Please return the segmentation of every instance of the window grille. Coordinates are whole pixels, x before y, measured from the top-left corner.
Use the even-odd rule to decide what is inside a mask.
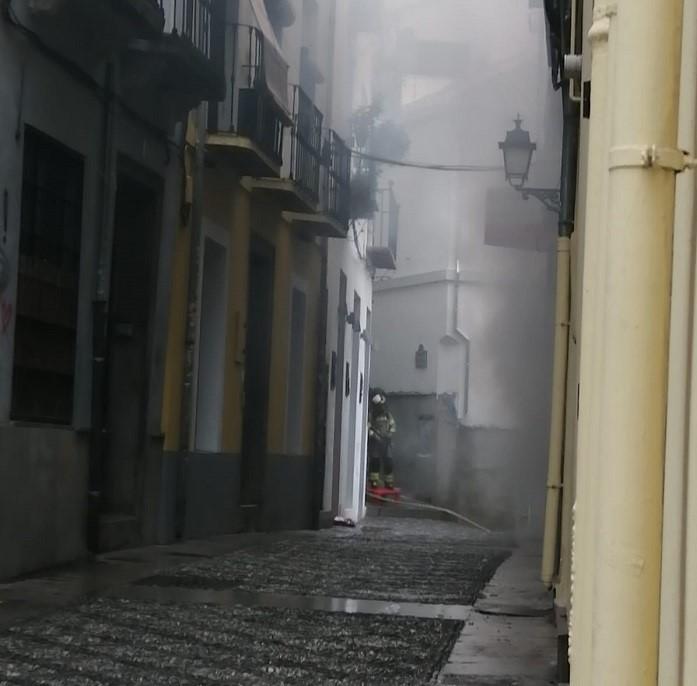
[[[83,159],[35,129],[27,127],[24,139],[24,158],[16,323],[13,368],[12,418],[18,420],[65,424],[72,423],[79,276],[80,272],[80,244],[82,215]]]

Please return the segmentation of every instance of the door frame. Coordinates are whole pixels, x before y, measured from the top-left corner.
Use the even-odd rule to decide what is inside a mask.
[[[245,352],[244,363],[243,408],[241,442],[241,476],[240,489],[241,501],[243,506],[256,505],[260,511],[263,506],[265,469],[265,461],[268,454],[269,422],[269,408],[271,393],[271,380],[270,369],[273,352],[273,334],[275,310],[276,254],[276,248],[273,243],[260,236],[253,233],[250,237],[249,248],[247,258],[249,265],[247,280],[247,309],[244,339]],[[251,274],[251,263],[254,255],[268,261],[271,267],[270,304],[268,315],[269,319],[269,345],[267,366],[268,374],[266,381],[263,423],[264,437],[262,463],[259,468],[258,475],[260,481],[258,498],[258,502],[246,502],[249,498],[250,487],[248,481],[248,443],[247,439],[248,421],[247,409],[248,357],[247,352],[249,332],[249,309]]]
[[[360,402],[359,392],[360,374],[361,330],[356,331],[353,324],[349,330],[351,343],[350,393],[347,398],[349,402],[347,449],[345,456],[340,502],[340,509],[353,511],[356,492],[356,462],[359,458],[356,453],[357,442],[356,437],[358,426],[358,413]],[[360,323],[363,301],[357,290],[353,290],[353,307],[352,311],[354,320]],[[354,513],[345,516],[356,518],[358,514]]]
[[[301,417],[300,440],[301,449],[299,454],[302,454],[302,450],[304,434],[303,425],[305,418],[305,402],[307,386],[305,382],[308,360],[307,350],[308,334],[308,320],[310,304],[310,295],[309,280],[293,273],[290,280],[289,291],[288,315],[289,335],[287,350],[286,391],[285,423],[283,440],[286,452],[290,454],[289,435],[289,423],[290,395],[291,391],[290,384],[290,372],[293,362],[291,358],[292,346],[290,325],[292,320],[293,291],[296,290],[304,294],[306,303],[305,316],[305,325],[303,333],[304,338],[302,368],[302,387],[300,396],[301,406]]]
[[[337,516],[340,503],[341,458],[343,435],[343,404],[345,392],[345,368],[346,346],[346,333],[348,310],[346,299],[348,291],[348,280],[344,270],[339,270],[339,290],[337,310],[338,315],[337,326],[337,340],[335,382],[334,429],[332,452],[332,472],[331,509],[333,515]]]
[[[227,349],[230,333],[228,312],[230,275],[230,240],[229,233],[223,227],[204,216],[202,222],[202,229],[198,248],[201,259],[201,267],[199,271],[196,297],[198,306],[196,325],[196,337],[194,351],[194,365],[192,385],[192,396],[194,400],[190,417],[189,435],[191,439],[188,448],[191,452],[196,452],[197,438],[198,397],[202,314],[202,301],[205,264],[205,247],[207,238],[221,246],[225,252],[225,274],[223,292],[223,300],[225,349]],[[222,442],[222,422],[220,442]],[[221,416],[224,411],[221,406]]]
[[[119,193],[119,178],[125,177],[132,183],[152,193],[154,204],[152,231],[148,248],[151,260],[148,277],[147,325],[144,349],[145,374],[138,442],[139,446],[134,465],[136,469],[133,499],[133,513],[142,527],[145,508],[145,490],[148,468],[146,450],[152,398],[152,358],[156,343],[156,320],[157,286],[159,278],[165,195],[165,181],[161,176],[123,154],[119,154],[116,165],[112,228],[109,249],[107,282],[108,286],[106,321],[107,330],[105,351],[106,355],[105,380],[102,397],[104,411],[101,429],[106,432],[105,461],[111,459],[111,440],[109,426],[110,360],[111,348],[114,334],[112,330],[113,316],[112,312],[114,267],[114,250],[117,229],[116,216]],[[100,486],[102,507],[108,486],[105,480],[107,469],[104,461],[101,471],[102,482]]]

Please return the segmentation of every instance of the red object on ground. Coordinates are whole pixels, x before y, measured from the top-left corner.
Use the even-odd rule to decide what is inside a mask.
[[[368,486],[367,492],[368,500],[372,500],[377,503],[382,504],[385,502],[381,499],[400,501],[401,490],[398,488],[376,487],[372,487]]]

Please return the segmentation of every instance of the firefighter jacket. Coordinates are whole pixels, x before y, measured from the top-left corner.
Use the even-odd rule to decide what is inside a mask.
[[[388,411],[378,414],[372,414],[369,420],[369,434],[383,442],[389,442],[396,431],[396,424],[394,419]]]

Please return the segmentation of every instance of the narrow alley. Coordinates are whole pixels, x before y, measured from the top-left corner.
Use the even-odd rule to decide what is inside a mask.
[[[697,685],[697,170],[697,0],[0,0],[0,686],[693,686]]]
[[[356,529],[276,534],[241,534],[169,546],[136,549],[103,555],[92,565],[70,568],[0,586],[0,684],[60,684],[80,686],[123,684],[322,684],[418,686],[429,684],[481,684],[500,686],[535,686],[552,683],[555,657],[555,635],[551,619],[551,597],[532,579],[527,597],[505,580],[507,564],[526,564],[523,552],[499,535],[480,534],[459,524],[429,519],[385,516],[369,518]],[[524,652],[513,646],[524,638]],[[519,568],[512,576],[521,584]]]

